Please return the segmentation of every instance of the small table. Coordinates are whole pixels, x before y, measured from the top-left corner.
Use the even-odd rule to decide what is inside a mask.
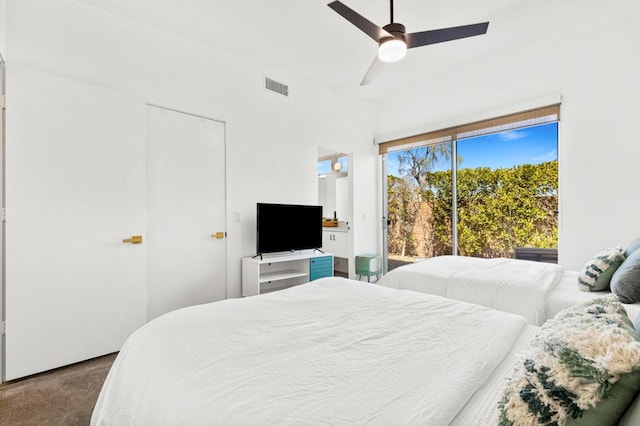
[[[359,281],[363,275],[367,277],[367,282],[370,282],[370,277],[374,275],[376,276],[376,280],[378,280],[380,274],[382,274],[382,261],[381,256],[374,254],[363,254],[355,257],[355,267],[356,273],[359,277]]]

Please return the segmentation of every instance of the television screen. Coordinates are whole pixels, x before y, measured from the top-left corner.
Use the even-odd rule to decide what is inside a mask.
[[[308,249],[314,249],[322,247],[322,206],[261,203],[257,203],[257,254]]]

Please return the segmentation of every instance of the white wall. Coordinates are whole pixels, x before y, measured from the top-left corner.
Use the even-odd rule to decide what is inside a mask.
[[[5,30],[6,26],[6,0],[0,0],[0,57],[4,58],[6,49],[6,34]],[[0,365],[4,365],[4,338],[0,336]],[[4,320],[4,294],[0,294],[0,320]],[[4,380],[3,371],[0,371],[0,381]],[[2,131],[4,134],[4,123],[2,123]],[[3,168],[0,168],[0,172],[4,174]],[[2,293],[2,289],[0,289],[0,293]],[[3,82],[0,79],[0,84]],[[4,74],[4,68],[2,73]],[[4,79],[4,75],[1,78]],[[2,182],[3,186],[4,182]]]
[[[373,138],[369,143],[353,153],[353,158],[350,157],[349,174],[353,177],[351,181],[353,198],[353,251],[354,255],[369,253],[381,254],[381,234],[382,228],[381,215],[381,172],[377,146],[373,144]],[[355,265],[355,261],[349,265]]]
[[[538,99],[562,97],[559,143],[560,199],[559,262],[570,269],[580,269],[590,257],[602,248],[615,245],[625,245],[640,235],[640,200],[636,189],[638,162],[640,155],[640,121],[637,117],[638,79],[640,72],[640,57],[637,53],[640,28],[637,13],[622,18],[596,24],[587,32],[579,32],[550,44],[540,44],[532,48],[505,50],[502,55],[489,61],[477,59],[456,69],[425,75],[425,84],[416,88],[401,101],[389,104],[380,112],[385,121],[379,121],[376,133],[378,142],[510,112],[518,111],[523,105],[534,105]],[[624,0],[627,8],[637,8],[631,0]],[[603,4],[598,6],[612,10],[619,7]]]
[[[4,56],[6,49],[6,0],[0,0],[0,55]]]
[[[0,0],[0,56],[4,63],[4,58],[6,45],[5,28],[6,16],[5,12],[6,6],[6,0]],[[0,289],[0,320],[4,320],[4,296],[2,289]],[[4,365],[4,338],[0,336],[0,365]],[[0,124],[0,144],[3,143],[4,125],[4,120]],[[0,75],[0,84],[3,84],[4,80],[4,66]],[[0,367],[0,381],[4,380],[3,371],[1,371],[2,367]],[[4,176],[4,167],[0,167],[0,172],[1,176]],[[3,177],[0,177],[0,182],[4,187]],[[0,268],[0,272],[4,273],[3,268]],[[4,259],[4,253],[2,253],[2,257],[0,259]],[[4,238],[3,231],[0,234]],[[4,250],[4,246],[0,251],[0,253]],[[0,283],[2,283],[3,279],[1,279]]]
[[[357,223],[363,235],[371,235],[361,245],[368,250],[374,250],[378,243],[372,220],[377,208],[375,192],[379,187],[369,178],[376,173],[375,164],[369,160],[357,161],[358,156],[373,154],[373,106],[311,85],[282,69],[268,68],[160,30],[94,8],[75,1],[20,0],[7,4],[7,69],[8,97],[24,104],[43,102],[38,93],[46,93],[48,99],[76,96],[65,92],[56,80],[75,82],[117,93],[128,102],[140,105],[150,102],[226,121],[227,169],[227,273],[228,297],[240,297],[241,257],[255,254],[255,228],[256,202],[318,203],[317,162],[318,148],[339,140],[340,149],[354,152],[355,164],[351,172],[357,177],[356,194],[364,200],[357,208],[369,216]],[[40,174],[36,164],[20,160],[28,157],[29,150],[54,146],[63,141],[47,138],[24,140],[28,135],[41,134],[47,131],[22,133],[12,126],[12,122],[36,127],[47,121],[44,116],[23,116],[17,111],[9,116],[7,142],[7,206],[19,210],[20,197],[14,191],[25,186],[22,176]],[[290,98],[285,98],[262,89],[262,80],[265,75],[290,85]],[[10,279],[6,286],[26,286],[14,265],[10,259],[6,265]],[[144,115],[128,117],[127,126],[137,127],[130,137],[138,137],[144,129]],[[47,206],[57,197],[55,192],[39,191],[32,203]],[[73,100],[74,104],[86,106],[85,114],[91,114],[97,100],[89,96]],[[55,149],[47,149],[49,162],[56,163]],[[240,212],[241,222],[233,222],[233,212]],[[112,126],[118,127],[120,119],[114,114]],[[42,296],[34,289],[33,300]],[[30,310],[32,305],[16,308]],[[73,117],[68,117],[69,125],[73,125]],[[11,174],[19,166],[20,174]],[[64,245],[64,240],[50,243]],[[69,178],[82,179],[81,174]],[[39,259],[30,259],[37,266]],[[41,112],[45,108],[30,108]]]

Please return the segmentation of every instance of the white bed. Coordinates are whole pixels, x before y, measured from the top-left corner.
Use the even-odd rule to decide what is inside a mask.
[[[92,425],[131,425],[278,424],[387,425],[391,424],[476,425],[495,423],[497,403],[503,379],[512,367],[515,355],[530,340],[537,329],[520,316],[433,295],[392,289],[340,278],[326,278],[269,294],[207,304],[178,310],[155,319],[134,333],[119,353],[100,394],[91,421]]]
[[[398,289],[406,289],[469,302],[524,316],[530,324],[540,325],[560,311],[574,304],[601,296],[609,292],[585,292],[578,290],[577,281],[578,272],[566,270],[559,265],[541,262],[503,258],[488,259],[460,256],[439,256],[419,262],[399,267],[385,274],[377,283],[383,286]],[[640,304],[623,304],[632,320],[640,313]]]
[[[576,271],[564,271],[561,279],[553,289],[547,294],[545,308],[546,318],[551,318],[564,309],[572,305],[590,300],[594,298],[609,294],[609,291],[591,292],[585,292],[577,289],[577,279],[579,273]],[[638,319],[640,312],[640,303],[630,304],[622,304],[632,320]]]

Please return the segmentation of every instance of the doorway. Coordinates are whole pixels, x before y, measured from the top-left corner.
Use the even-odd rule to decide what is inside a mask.
[[[323,250],[334,255],[334,275],[347,278],[354,275],[354,265],[352,253],[352,185],[350,177],[350,158],[349,154],[319,147],[317,168],[318,180],[318,195],[319,203],[323,208]]]

